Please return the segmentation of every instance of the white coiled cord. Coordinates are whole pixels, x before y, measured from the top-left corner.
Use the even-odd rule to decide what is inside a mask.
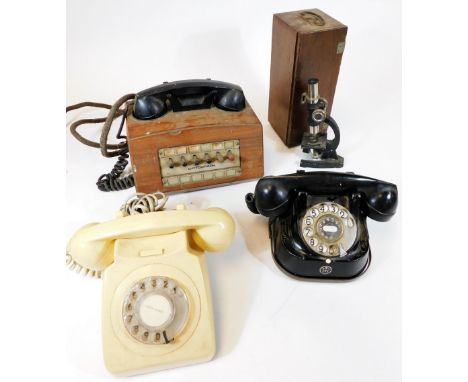
[[[66,265],[70,270],[74,271],[79,274],[86,276],[97,278],[101,278],[102,276],[102,272],[97,270],[93,270],[85,267],[81,265],[74,260],[69,253],[66,253]]]
[[[158,191],[158,192],[147,194],[142,193],[138,193],[130,197],[121,208],[122,215],[125,216],[154,212],[162,209],[167,202],[167,198],[165,194]]]

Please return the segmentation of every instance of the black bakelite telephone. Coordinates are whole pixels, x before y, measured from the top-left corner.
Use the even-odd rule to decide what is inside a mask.
[[[322,172],[309,172],[299,171],[295,174],[262,177],[258,182],[254,193],[247,194],[245,200],[251,212],[269,217],[269,231],[273,256],[280,268],[289,274],[297,277],[310,278],[343,279],[356,277],[366,271],[370,263],[371,255],[368,232],[366,224],[366,217],[382,222],[389,220],[396,213],[398,192],[396,185],[375,179],[350,173]]]
[[[131,93],[123,96],[112,105],[94,102],[84,102],[66,107],[66,112],[89,106],[94,107],[109,109],[109,114],[105,118],[83,119],[76,121],[70,125],[70,130],[73,136],[82,143],[92,147],[99,148],[104,157],[119,157],[111,172],[100,176],[96,184],[101,191],[115,191],[130,188],[134,186],[133,174],[125,176],[122,175],[128,163],[128,147],[126,137],[122,132],[128,111],[132,110],[134,117],[141,120],[149,120],[161,117],[169,110],[176,112],[210,108],[214,106],[222,110],[234,112],[242,111],[245,107],[245,99],[242,89],[237,85],[225,82],[208,79],[193,79],[168,82],[158,85],[135,94]],[[104,122],[99,143],[88,140],[77,131],[78,127],[85,124],[92,124]],[[122,118],[116,137],[123,140],[117,144],[108,144],[108,136],[113,122],[118,116]]]
[[[160,117],[166,113],[168,109],[168,103],[171,110],[175,112],[182,111],[211,108],[213,105],[220,109],[227,111],[242,111],[245,107],[245,100],[242,89],[236,85],[224,82],[208,80],[184,80],[172,82],[166,82],[162,84],[137,93],[135,97],[133,112],[135,118],[144,120],[153,119]]]

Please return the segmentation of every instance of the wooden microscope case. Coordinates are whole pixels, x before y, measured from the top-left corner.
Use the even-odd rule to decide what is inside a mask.
[[[328,101],[327,114],[331,112],[347,31],[347,27],[318,9],[310,9],[299,11],[275,14],[273,20],[269,105],[268,118],[273,128],[288,147],[293,147],[301,143],[303,133],[308,131],[307,118],[307,109],[301,102],[301,94],[307,90],[307,82],[309,78],[317,78],[319,82],[320,96]]]

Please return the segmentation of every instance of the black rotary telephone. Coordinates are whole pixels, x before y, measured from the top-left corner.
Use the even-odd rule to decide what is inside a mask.
[[[322,172],[311,172],[299,171],[295,174],[262,177],[258,182],[254,193],[247,194],[245,200],[251,212],[269,217],[269,231],[273,256],[280,268],[291,275],[303,278],[346,279],[358,276],[366,271],[370,263],[371,253],[369,245],[369,238],[366,222],[366,217],[382,222],[389,220],[396,213],[398,193],[396,185],[375,179],[350,173]]]

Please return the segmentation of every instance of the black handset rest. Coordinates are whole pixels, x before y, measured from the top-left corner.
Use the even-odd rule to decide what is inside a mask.
[[[324,172],[297,172],[299,173],[279,176],[269,176],[261,178],[258,182],[254,194],[246,194],[246,200],[247,206],[252,212],[261,214],[267,217],[274,217],[283,215],[288,213],[295,196],[300,190],[315,195],[344,195],[354,192],[360,193],[365,198],[363,205],[367,207],[366,215],[373,219],[379,221],[387,221],[396,213],[398,195],[397,186],[391,183],[381,181],[376,179],[350,173]]]
[[[164,83],[160,85],[147,89],[136,94],[133,113],[135,118],[145,120],[158,118],[165,114],[168,110],[168,103],[171,110],[175,112],[211,108],[213,105],[222,110],[236,112],[245,109],[245,98],[242,89],[237,85],[220,81],[208,80],[196,80],[184,80]]]

